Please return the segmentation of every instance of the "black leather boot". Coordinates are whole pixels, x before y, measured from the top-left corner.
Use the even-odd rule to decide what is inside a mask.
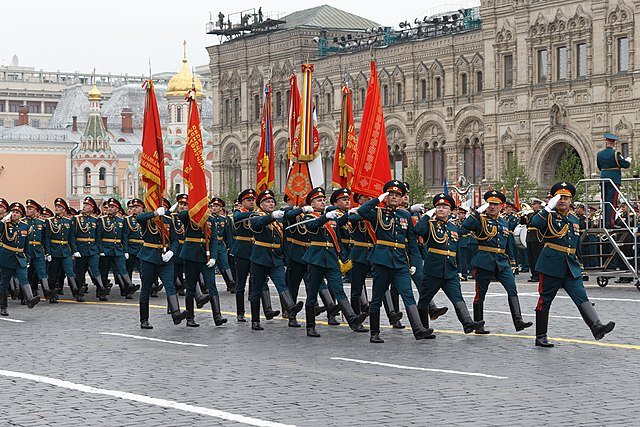
[[[246,322],[245,315],[245,311],[244,292],[238,292],[235,294],[236,298],[236,305],[237,321],[240,322]]]
[[[525,322],[523,321],[520,307],[519,300],[517,296],[512,296],[508,297],[508,301],[513,321],[516,331],[521,331],[532,326],[534,324],[531,322]]]
[[[360,302],[361,312],[366,314],[368,315],[369,314],[370,304],[365,293],[365,292],[364,288],[363,290],[360,297]]]
[[[196,306],[199,310],[200,309],[206,304],[211,301],[210,300],[210,295],[206,294],[203,294],[203,293],[199,285],[200,284],[196,284],[195,289],[195,300]]]
[[[448,311],[448,307],[440,307],[442,308],[437,307],[435,303],[432,298],[432,300],[429,304],[429,313],[430,319],[434,321],[435,320],[441,316],[443,316]]]
[[[179,301],[177,294],[173,294],[175,295],[167,296],[168,310],[171,314],[174,325],[178,325],[185,319],[189,318],[189,313],[187,310],[183,311],[180,311]]]
[[[384,343],[384,340],[380,338],[379,333],[380,335],[380,312],[378,311],[376,312],[370,312],[370,343]]]
[[[186,309],[188,313],[188,315],[186,325],[188,327],[199,327],[200,325],[195,321],[194,306],[194,299],[189,297],[186,297],[185,301]]]
[[[397,312],[393,311],[393,303],[391,294],[390,290],[386,290],[385,294],[382,302],[389,320],[390,324],[394,325],[398,323],[403,316],[403,312]],[[405,327],[400,324],[401,328]]]
[[[75,277],[71,277],[67,278],[69,285],[72,291],[72,294],[75,298],[76,302],[85,302],[84,296],[84,290],[83,288],[79,288],[76,283]]]
[[[263,306],[264,313],[267,320],[271,320],[276,317],[280,314],[279,310],[272,310],[271,298],[269,290],[264,290],[261,295],[261,299]]]
[[[223,317],[221,313],[219,295],[215,295],[211,297],[211,304],[214,323],[216,326],[220,326],[226,323],[227,323],[227,319]]]
[[[314,313],[316,317],[326,311],[326,307],[319,305],[315,304],[313,308],[314,312]]]
[[[140,303],[139,305],[140,317],[140,325],[141,329],[153,329],[153,326],[150,325],[148,321],[149,315],[149,306],[148,302],[146,303]]]
[[[418,312],[420,320],[424,328],[428,330],[431,329],[432,331],[431,335],[425,338],[428,339],[432,339],[436,337],[436,336],[437,335],[433,334],[433,330],[429,325],[429,320],[430,308],[424,309],[422,309],[418,308]]]
[[[589,301],[585,301],[587,302],[582,303],[578,308],[585,322],[590,328],[595,339],[598,340],[602,339],[605,335],[613,330],[615,326],[615,322],[609,322],[605,325],[602,324],[594,308]]]
[[[537,346],[549,348],[554,347],[554,344],[548,342],[547,336],[548,324],[549,310],[541,311],[536,310],[536,333],[535,346]]]
[[[232,273],[230,269],[225,269],[227,270],[220,270],[220,272],[227,287],[227,291],[233,294],[236,292],[236,283],[233,277]]]
[[[34,297],[32,291],[31,286],[32,285],[28,284],[26,285],[22,285],[21,287],[22,293],[26,301],[26,304],[29,309],[31,309],[40,302],[40,297]]]
[[[319,295],[326,309],[328,317],[335,317],[340,313],[340,309],[339,305],[335,303],[333,299],[329,290],[325,288],[319,291]]]
[[[48,278],[45,278],[41,279],[41,285],[43,293],[43,298],[47,300],[51,300],[50,299],[55,297],[56,295],[56,291],[51,289],[50,288]]]
[[[8,293],[6,292],[0,292],[0,316],[9,316],[7,308],[8,304]]]
[[[105,287],[100,276],[96,276],[98,277],[92,278],[92,279],[95,284],[96,288],[96,296],[99,300],[100,301],[108,301],[107,294],[108,296],[108,291]]]
[[[483,302],[474,302],[473,305],[474,321],[478,322],[483,321]],[[475,330],[475,334],[490,334],[490,331],[484,330],[484,326]]]
[[[353,310],[354,313],[357,314],[357,315],[362,313],[361,308],[361,302],[359,297],[354,298],[352,295],[350,302],[351,302],[351,306]]]
[[[454,306],[457,316],[463,327],[464,332],[467,334],[478,330],[484,326],[484,322],[483,320],[475,322],[472,320],[465,302],[464,301],[460,301],[454,304]]]
[[[407,314],[414,336],[416,340],[429,339],[435,338],[435,335],[433,335],[433,329],[424,327],[421,320],[417,305],[410,305],[412,306],[405,307]]]
[[[347,299],[338,300],[338,303],[351,329],[355,332],[367,332],[370,331],[361,324],[366,319],[367,315],[363,314],[356,315],[353,310]]]
[[[265,329],[261,326],[260,321],[260,300],[256,301],[250,301],[251,313],[251,329],[254,330],[261,330]]]
[[[320,337],[321,335],[316,331],[315,326],[316,326],[315,321],[315,315],[314,306],[307,305],[305,306],[306,328],[306,332],[307,336],[312,337]]]
[[[304,305],[302,301],[295,303],[291,294],[287,289],[286,291],[279,293],[279,297],[286,307],[289,315],[289,319],[294,318],[300,310],[301,311]]]
[[[140,289],[140,285],[134,285],[128,275],[119,275],[121,281],[124,285],[125,293],[125,298],[128,299],[133,299],[133,295]]]
[[[396,313],[401,313],[399,305],[399,295],[396,291],[392,291],[390,290],[391,299],[393,306],[393,311]],[[399,318],[396,322],[392,323],[392,327],[395,329],[404,329],[405,327],[401,322]]]

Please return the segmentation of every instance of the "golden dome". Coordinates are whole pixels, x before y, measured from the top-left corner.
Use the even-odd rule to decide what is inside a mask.
[[[97,101],[101,100],[101,93],[94,83],[94,84],[91,90],[89,91],[88,96],[89,100],[92,101]]]
[[[184,56],[182,62],[182,67],[179,73],[175,75],[169,80],[165,96],[186,96],[187,93],[194,85],[198,96],[204,96],[202,84],[198,78],[194,76],[187,66],[186,51],[186,41],[184,44]]]

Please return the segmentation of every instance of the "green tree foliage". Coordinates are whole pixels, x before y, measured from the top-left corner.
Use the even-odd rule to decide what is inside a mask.
[[[582,162],[578,154],[574,148],[568,145],[565,145],[564,150],[556,170],[555,177],[556,181],[566,181],[575,185],[577,182],[584,178],[584,170]]]
[[[428,201],[429,193],[429,188],[424,183],[422,175],[416,161],[414,160],[410,160],[408,166],[405,170],[404,175],[404,181],[410,185],[410,203],[422,203]]]

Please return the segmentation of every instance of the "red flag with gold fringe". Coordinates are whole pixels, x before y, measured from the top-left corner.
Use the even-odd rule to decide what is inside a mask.
[[[332,176],[332,186],[335,188],[346,188],[352,186],[357,157],[357,142],[356,137],[351,92],[347,86],[343,86],[342,91],[341,118],[338,139],[336,143],[336,148]]]
[[[189,117],[187,131],[187,140],[185,148],[183,172],[183,179],[189,195],[189,213],[190,219],[201,227],[204,226],[209,215],[208,204],[209,200],[207,191],[205,171],[203,156],[203,145],[199,114],[196,98],[196,92],[194,88],[187,94],[187,99],[189,103]]]
[[[144,202],[146,209],[150,211],[154,211],[160,206],[162,206],[162,200],[165,189],[164,160],[164,156],[161,125],[156,98],[154,90],[154,83],[150,80],[146,80],[143,84],[146,94],[143,123],[142,150],[140,157],[140,162],[139,171],[143,183],[145,187]]]
[[[267,82],[264,89],[264,100],[262,112],[261,127],[261,137],[257,163],[257,181],[256,190],[259,192],[272,188],[275,182],[274,155],[272,117],[271,94],[271,83]]]

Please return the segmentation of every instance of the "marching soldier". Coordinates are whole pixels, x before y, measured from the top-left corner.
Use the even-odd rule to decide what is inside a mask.
[[[188,311],[181,312],[176,290],[174,284],[174,264],[172,259],[179,247],[178,239],[172,218],[165,216],[165,207],[163,206],[152,212],[140,212],[135,217],[143,242],[142,246],[137,255],[139,260],[142,285],[139,300],[140,323],[141,329],[154,329],[149,323],[149,298],[152,286],[160,280],[164,286],[167,298],[168,310],[172,317],[174,325],[178,325],[190,315]]]
[[[587,296],[582,279],[582,271],[579,245],[580,227],[578,218],[569,212],[572,197],[575,195],[575,187],[569,183],[559,182],[552,187],[550,192],[553,196],[545,208],[533,217],[532,223],[541,233],[544,237],[544,248],[536,266],[540,274],[539,288],[540,295],[536,309],[536,336],[535,345],[543,347],[553,347],[553,344],[548,342],[547,333],[550,306],[560,288],[564,288],[578,308],[585,322],[589,327],[595,339],[599,340],[614,329],[616,323],[610,322],[603,325]]]
[[[518,250],[515,243],[515,237],[513,233],[516,227],[520,222],[518,218],[514,213],[514,211],[516,208],[515,204],[507,200],[504,206],[504,218],[507,224],[509,231],[509,237],[510,243],[514,249],[514,252],[516,261],[515,274],[519,274],[519,266],[517,250]]]
[[[250,217],[250,227],[253,233],[253,239],[254,247],[251,254],[251,275],[249,300],[251,307],[251,330],[263,330],[260,321],[260,305],[263,286],[270,277],[279,293],[281,301],[289,316],[289,327],[296,327],[301,326],[291,321],[303,307],[303,303],[294,301],[285,281],[283,244],[284,238],[282,224],[277,221],[284,217],[284,211],[275,209],[275,202],[274,193],[270,190],[264,190],[256,197],[259,208],[256,214]]]
[[[27,276],[27,264],[28,260],[25,252],[29,238],[29,225],[21,219],[26,215],[24,206],[18,202],[13,202],[8,209],[9,213],[5,214],[0,223],[0,315],[4,316],[8,316],[7,305],[7,296],[12,278],[16,277],[19,283],[23,296],[27,303],[27,307],[31,309],[40,301],[40,297],[34,297]]]
[[[63,272],[66,276],[73,295],[77,302],[84,302],[83,292],[83,288],[79,288],[76,283],[73,262],[73,254],[77,254],[77,249],[75,239],[75,232],[72,221],[66,217],[69,210],[67,202],[62,198],[56,198],[54,201],[54,207],[55,215],[46,221],[45,258],[48,262],[48,274],[49,278],[57,280],[57,287],[62,290],[64,282]],[[49,299],[49,303],[58,303],[57,295]],[[52,282],[49,286],[55,286]]]
[[[476,321],[472,320],[462,295],[457,266],[457,253],[460,235],[460,231],[453,221],[449,221],[449,216],[455,207],[455,202],[451,196],[441,193],[432,198],[434,208],[423,215],[416,227],[415,233],[423,237],[427,251],[424,264],[425,268],[422,286],[424,290],[420,295],[418,306],[421,321],[424,327],[429,328],[429,303],[441,288],[454,305],[456,313],[465,333],[469,333],[481,329],[484,324],[484,320]]]
[[[310,191],[306,198],[306,203],[315,210],[305,216],[305,220],[312,220],[302,225],[309,236],[309,245],[303,259],[308,264],[309,284],[307,291],[307,299],[305,303],[307,336],[314,337],[320,337],[315,328],[315,307],[317,303],[317,297],[324,279],[326,279],[328,287],[336,297],[340,309],[343,313],[351,329],[356,332],[369,332],[361,325],[367,315],[363,314],[356,315],[347,298],[343,288],[342,275],[344,263],[340,260],[341,244],[338,235],[339,227],[343,226],[348,220],[346,213],[342,214],[336,209],[324,213],[326,200],[324,189],[317,187]],[[326,300],[327,313],[332,313],[333,308],[328,306]]]
[[[460,227],[466,216],[469,211],[468,207],[464,205],[457,206],[457,218],[456,225],[459,229],[459,233],[457,253],[457,259],[459,275],[461,281],[465,281],[468,280],[469,271],[469,267],[472,255],[469,250],[469,242],[472,234],[461,232]]]
[[[228,229],[228,223],[229,219],[223,214],[223,210],[226,204],[221,198],[213,197],[209,203],[210,210],[212,215],[212,219],[217,240],[218,240],[218,252],[216,255],[216,264],[225,282],[228,292],[232,293],[236,293],[236,284],[231,271],[230,268],[227,252],[227,248],[225,240],[225,235]]]
[[[132,283],[127,272],[125,262],[126,258],[125,255],[127,246],[126,237],[124,230],[124,219],[117,215],[124,210],[119,201],[114,198],[110,198],[107,203],[107,215],[101,217],[98,221],[96,237],[96,243],[100,257],[99,262],[99,268],[103,283],[107,282],[109,270],[113,269],[114,273],[114,279],[118,279],[122,285],[126,299],[131,299],[140,286]]]
[[[391,285],[395,286],[402,297],[413,332],[415,339],[426,339],[432,336],[433,330],[422,325],[411,286],[411,273],[416,271],[410,265],[408,246],[418,244],[415,239],[410,238],[410,233],[413,233],[413,226],[409,212],[400,208],[402,197],[406,192],[406,188],[400,181],[394,180],[386,183],[383,188],[384,193],[379,196],[368,201],[358,209],[358,214],[370,221],[376,233],[376,243],[368,259],[372,264],[373,288],[370,306],[371,343],[381,343],[385,342],[380,338],[380,307],[385,293]],[[386,202],[386,207],[377,207],[378,203]]]
[[[474,321],[479,322],[483,320],[483,305],[490,281],[499,281],[507,292],[509,305],[516,332],[532,326],[533,322],[523,322],[514,275],[511,268],[515,265],[515,258],[512,245],[509,240],[509,231],[506,221],[500,217],[501,206],[506,200],[505,196],[500,192],[494,190],[484,193],[485,204],[469,215],[462,224],[462,231],[473,231],[479,243],[478,250],[472,260],[476,285],[476,293],[473,304],[474,312]],[[483,327],[475,330],[475,334],[489,334]]]
[[[621,185],[621,169],[625,169],[630,167],[631,157],[623,158],[621,153],[615,150],[616,144],[620,137],[606,132],[604,135],[606,146],[604,149],[597,153],[597,167],[601,171],[600,176],[602,183],[602,199],[604,203],[604,228],[615,228],[615,215],[612,213],[617,206],[618,194],[613,184],[618,187]]]
[[[542,200],[536,198],[532,198],[531,203],[531,208],[534,210],[521,217],[520,223],[527,226],[526,244],[527,257],[528,259],[531,276],[527,281],[533,283],[538,282],[538,274],[535,268],[539,255],[542,249],[542,237],[539,232],[538,229],[531,225],[531,220],[542,208]]]
[[[366,220],[357,212],[358,208],[354,207],[349,212],[348,218],[351,225],[351,235],[352,247],[349,258],[352,262],[351,277],[351,290],[350,295],[352,308],[356,314],[364,313],[368,313],[369,309],[369,303],[366,297],[366,292],[365,283],[367,275],[371,270],[371,264],[368,259],[369,255],[372,250],[376,239],[375,232],[370,222]],[[363,195],[354,194],[354,198],[360,206],[367,202],[371,198]]]
[[[104,286],[99,267],[99,250],[96,243],[96,239],[98,224],[98,218],[93,215],[98,215],[100,211],[96,202],[92,197],[88,196],[83,200],[82,209],[82,213],[76,216],[73,220],[74,231],[76,238],[76,245],[77,249],[73,255],[75,259],[74,272],[80,287],[84,287],[86,273],[88,271],[92,280],[96,285],[96,297],[101,301],[107,301],[107,296],[110,290]]]
[[[26,200],[26,216],[24,221],[29,227],[29,237],[26,252],[29,263],[29,270],[32,271],[31,277],[35,278],[35,288],[34,293],[37,294],[37,282],[40,281],[42,288],[44,298],[48,300],[56,295],[56,291],[50,289],[47,272],[45,256],[45,236],[46,228],[44,220],[38,218],[38,214],[42,211],[42,207],[33,199]]]
[[[132,280],[134,271],[140,271],[140,264],[138,258],[138,254],[141,249],[144,242],[141,235],[141,230],[140,226],[137,222],[137,217],[144,209],[144,202],[138,198],[133,198],[127,203],[129,215],[124,218],[125,222],[125,231],[127,246],[125,256],[125,264],[128,276]],[[160,286],[154,290],[157,297]]]
[[[174,270],[174,282],[178,295],[185,296],[186,284],[184,276],[184,261],[180,256],[185,237],[184,232],[185,232],[184,227],[177,215],[182,211],[188,209],[188,195],[184,194],[178,194],[176,197],[177,200],[175,205],[171,207],[169,200],[163,197],[163,207],[165,208],[165,212],[169,211],[171,212],[170,216],[172,221],[172,225],[175,230],[177,236],[178,242],[177,250],[174,254],[173,258]]]

